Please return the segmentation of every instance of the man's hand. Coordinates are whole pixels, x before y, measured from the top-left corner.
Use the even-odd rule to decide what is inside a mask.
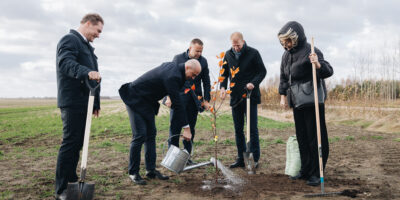
[[[249,90],[253,90],[254,89],[254,85],[252,83],[248,83],[246,86],[247,89]]]
[[[210,106],[208,101],[204,101],[204,106],[205,110],[209,110]]]
[[[321,68],[321,64],[319,63],[317,54],[313,53],[315,54],[310,54],[309,57],[311,63],[314,64],[315,64],[316,69],[320,69]]]
[[[167,98],[165,102],[165,105],[170,108],[172,104],[171,100],[168,95]]]
[[[281,107],[286,109],[287,107],[288,109],[288,105],[287,100],[285,95],[281,95],[280,105]]]
[[[101,79],[101,76],[99,72],[95,71],[90,71],[88,74],[89,80],[95,80],[99,83]]]
[[[189,141],[191,140],[192,135],[190,129],[190,127],[186,127],[188,128],[184,128],[184,130],[183,135],[182,135],[184,140]]]
[[[225,99],[226,93],[226,91],[224,87],[221,87],[220,90],[220,97],[221,99]]]
[[[100,109],[96,110],[93,110],[93,115],[96,117],[94,118],[98,118],[100,114]]]

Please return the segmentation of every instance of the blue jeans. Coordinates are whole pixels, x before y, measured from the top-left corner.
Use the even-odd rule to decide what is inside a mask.
[[[194,139],[195,133],[195,129],[198,113],[198,109],[191,95],[189,93],[187,94],[181,94],[180,97],[183,105],[186,112],[186,116],[189,124],[192,136],[190,141],[183,140],[184,148],[190,153],[191,153],[192,147],[192,143]],[[181,119],[177,119],[177,117],[176,113],[173,108],[172,110],[171,108],[170,117],[170,133],[169,147],[172,143],[175,146],[179,147],[179,136],[173,137],[171,137],[177,135],[181,134],[182,126],[177,123]]]
[[[68,182],[74,182],[78,181],[78,177],[76,173],[76,170],[79,159],[79,154],[83,144],[87,112],[87,108],[61,108],[61,117],[63,124],[63,138],[61,146],[59,150],[57,162],[56,171],[55,190],[56,194],[60,194],[67,188]]]
[[[141,150],[143,143],[144,145],[146,170],[149,171],[154,170],[156,166],[156,144],[155,140],[156,136],[156,131],[155,118],[154,116],[151,120],[147,120],[140,114],[131,109],[129,106],[126,106],[130,121],[132,132],[132,139],[130,147],[129,166],[128,170],[130,175],[134,174],[139,173],[140,168],[141,154]]]
[[[243,101],[236,106],[237,107],[232,107],[232,114],[234,123],[235,131],[235,137],[237,149],[237,157],[239,160],[243,160],[243,154],[246,150],[246,143],[245,134],[243,130],[244,128],[244,121],[246,114],[246,101]],[[253,152],[254,162],[258,162],[260,155],[259,135],[258,131],[258,127],[257,104],[251,104],[250,107],[250,152]]]

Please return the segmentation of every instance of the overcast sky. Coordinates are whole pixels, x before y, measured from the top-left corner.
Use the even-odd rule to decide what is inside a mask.
[[[280,28],[288,21],[295,20],[302,24],[308,38],[315,37],[315,44],[324,54],[325,59],[333,66],[335,73],[332,79],[339,80],[359,73],[367,76],[365,72],[355,71],[354,65],[361,63],[359,57],[376,61],[366,69],[370,70],[369,76],[379,75],[382,51],[389,55],[398,54],[400,30],[399,10],[400,1],[396,0],[371,1],[367,0],[322,0],[316,1],[280,0],[257,0],[253,1],[231,0],[208,1],[204,0],[148,0],[144,1],[114,0],[71,0],[65,1],[57,0],[1,0],[0,5],[0,97],[55,97],[57,93],[55,65],[56,46],[60,38],[72,29],[77,29],[81,19],[86,13],[93,12],[99,13],[105,21],[103,32],[94,42],[95,53],[98,57],[99,68],[103,78],[101,96],[117,96],[119,87],[124,83],[132,81],[142,74],[166,61],[171,61],[173,56],[186,50],[191,39],[197,37],[203,40],[204,44],[203,56],[207,58],[211,72],[216,76],[217,72],[217,60],[215,55],[230,48],[229,35],[236,30],[242,32],[248,45],[259,50],[267,70],[267,78],[271,78],[279,74],[280,59],[283,52],[276,35]]]

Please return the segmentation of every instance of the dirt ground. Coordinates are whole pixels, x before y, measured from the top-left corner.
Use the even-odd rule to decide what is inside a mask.
[[[233,190],[218,187],[211,190],[203,190],[201,186],[205,180],[214,181],[213,167],[204,167],[184,172],[179,175],[169,171],[158,164],[158,169],[171,177],[169,181],[149,180],[147,186],[138,186],[131,183],[126,173],[128,163],[127,154],[100,148],[95,149],[99,152],[92,155],[88,164],[91,168],[88,174],[102,174],[107,178],[95,184],[105,186],[96,190],[96,199],[246,199],[305,199],[304,194],[315,194],[320,192],[320,187],[307,186],[303,180],[291,180],[284,173],[285,166],[286,144],[272,143],[261,148],[260,166],[255,175],[248,175],[244,169],[236,169],[232,171],[245,180],[246,184]],[[325,173],[325,192],[336,192],[345,191],[345,195],[329,197],[325,199],[349,199],[353,197],[357,199],[400,199],[400,143],[394,140],[399,137],[399,133],[384,133],[369,131],[356,127],[336,125],[331,123],[327,125],[329,138],[333,138],[330,142],[330,153]],[[22,158],[16,158],[15,162],[9,163],[1,162],[0,169],[2,188],[12,189],[15,194],[15,199],[39,199],[40,189],[53,185],[54,169],[56,160],[36,158],[29,162]],[[219,159],[227,166],[234,161],[236,150],[235,144],[219,144]],[[260,130],[260,139],[270,140],[279,136],[284,142],[294,133],[294,127],[284,130]],[[59,137],[44,139],[33,138],[19,144],[13,144],[25,149],[36,146],[51,146],[61,141]],[[204,161],[213,156],[213,146],[205,146],[195,151],[193,159],[197,161]],[[20,184],[26,184],[26,178],[16,177],[15,173],[8,173],[11,169],[37,180],[35,186],[29,187],[16,187]],[[198,132],[195,141],[209,141],[209,133]],[[234,141],[234,133],[221,131],[219,138],[228,138]],[[130,138],[122,137],[114,137],[112,141],[121,141],[129,143]],[[157,164],[161,162],[162,156],[158,148]],[[2,145],[2,149],[5,153],[12,146]],[[43,174],[42,171],[49,171],[51,174]],[[44,199],[53,199],[49,197]]]

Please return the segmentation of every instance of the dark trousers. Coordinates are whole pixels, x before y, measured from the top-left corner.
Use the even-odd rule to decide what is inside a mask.
[[[243,160],[243,154],[246,150],[246,142],[244,130],[244,122],[246,115],[246,101],[243,101],[236,106],[237,107],[232,107],[232,114],[234,123],[235,131],[235,137],[237,149],[237,155],[238,159]],[[258,130],[257,104],[250,104],[250,152],[253,152],[254,162],[258,162],[260,155],[259,135]]]
[[[63,138],[61,146],[59,150],[57,162],[56,171],[55,190],[56,194],[60,194],[67,188],[68,182],[74,182],[78,181],[78,177],[76,173],[76,170],[79,159],[79,154],[83,144],[85,127],[86,121],[87,109],[83,108],[78,109],[76,108],[61,108],[61,117],[63,124]]]
[[[315,176],[319,177],[319,161],[318,150],[317,131],[316,126],[315,107],[315,106],[298,109],[293,109],[294,120],[295,122],[296,135],[299,146],[301,162],[301,166],[300,173],[307,178],[311,176]],[[322,150],[323,168],[325,168],[328,159],[329,153],[329,147],[327,131],[325,119],[324,105],[320,105],[319,108],[320,121]]]
[[[155,140],[156,136],[156,132],[155,117],[152,117],[151,120],[147,120],[140,114],[131,109],[129,106],[126,106],[128,114],[130,119],[130,123],[132,131],[132,139],[130,147],[129,166],[129,174],[134,174],[139,173],[140,168],[141,154],[141,149],[143,144],[144,144],[145,157],[146,171],[154,170],[156,166],[156,142]]]
[[[198,114],[198,110],[196,105],[191,95],[189,93],[187,94],[181,94],[180,97],[186,111],[186,114],[187,118],[190,128],[192,136],[190,141],[183,140],[184,147],[190,154],[192,150],[192,143],[194,139],[195,135],[195,128]],[[176,123],[181,120],[177,118],[176,112],[172,109],[171,108],[170,115],[170,130],[169,135],[170,133],[169,147],[171,144],[176,146],[179,147],[179,136],[178,136],[181,132],[182,128],[181,124]],[[176,136],[174,137],[171,136]]]

